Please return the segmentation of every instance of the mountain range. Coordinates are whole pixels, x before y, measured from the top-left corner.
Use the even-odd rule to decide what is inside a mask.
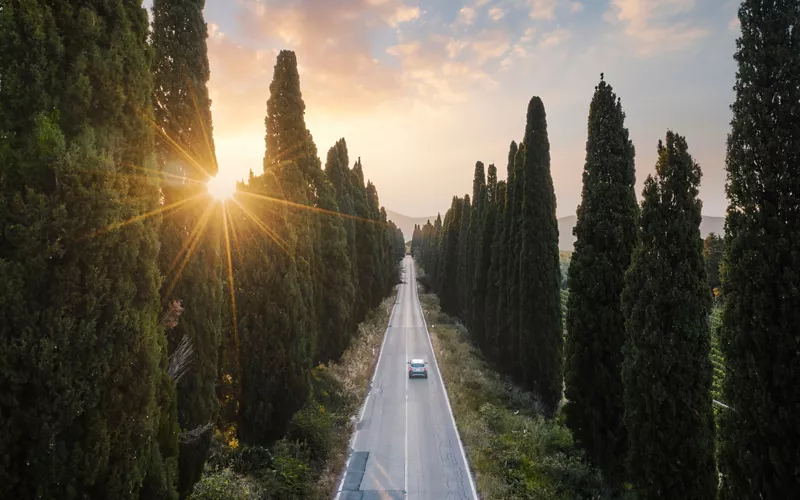
[[[414,225],[425,225],[429,219],[432,223],[436,220],[436,215],[427,217],[411,217],[386,209],[388,219],[394,222],[403,233],[406,241],[411,240],[413,233]],[[576,222],[576,215],[570,215],[558,219],[559,237],[559,249],[563,251],[573,251],[574,244],[576,239],[572,232]],[[724,217],[710,216],[703,216],[700,226],[701,233],[701,237],[705,238],[709,233],[713,232],[720,235],[724,235]]]

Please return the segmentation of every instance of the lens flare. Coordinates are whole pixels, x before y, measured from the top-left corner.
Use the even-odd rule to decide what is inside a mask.
[[[236,190],[236,180],[228,179],[218,176],[210,179],[207,183],[207,189],[210,195],[216,199],[223,201],[232,198]]]

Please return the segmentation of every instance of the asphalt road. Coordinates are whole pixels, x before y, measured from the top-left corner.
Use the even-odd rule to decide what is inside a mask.
[[[351,444],[353,448],[335,498],[344,500],[400,499],[421,500],[478,499],[457,432],[419,303],[413,259],[407,256],[403,262],[403,277],[367,398],[364,405]],[[409,379],[407,361],[413,358],[422,358],[427,361],[428,378]]]

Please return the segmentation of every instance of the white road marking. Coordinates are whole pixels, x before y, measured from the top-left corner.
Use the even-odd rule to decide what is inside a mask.
[[[416,284],[414,282],[413,292],[422,317],[426,332],[434,359],[437,373],[442,387],[454,430],[455,430],[465,469],[469,480],[472,493],[474,500],[478,500],[478,497],[471,470],[468,463],[458,429],[454,417],[447,392],[436,358],[427,324],[421,304]],[[415,263],[412,259],[412,276],[416,273]]]
[[[408,495],[408,401],[409,391],[408,393],[409,376],[405,376],[405,432],[404,455],[404,489],[407,499]],[[408,362],[408,330],[406,327],[404,336],[405,352],[405,358]]]

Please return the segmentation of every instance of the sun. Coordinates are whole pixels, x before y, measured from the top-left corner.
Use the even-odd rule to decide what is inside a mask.
[[[232,198],[232,197],[236,190],[236,184],[235,180],[229,179],[218,176],[216,177],[212,177],[207,183],[207,189],[210,195],[216,199],[223,201]]]

